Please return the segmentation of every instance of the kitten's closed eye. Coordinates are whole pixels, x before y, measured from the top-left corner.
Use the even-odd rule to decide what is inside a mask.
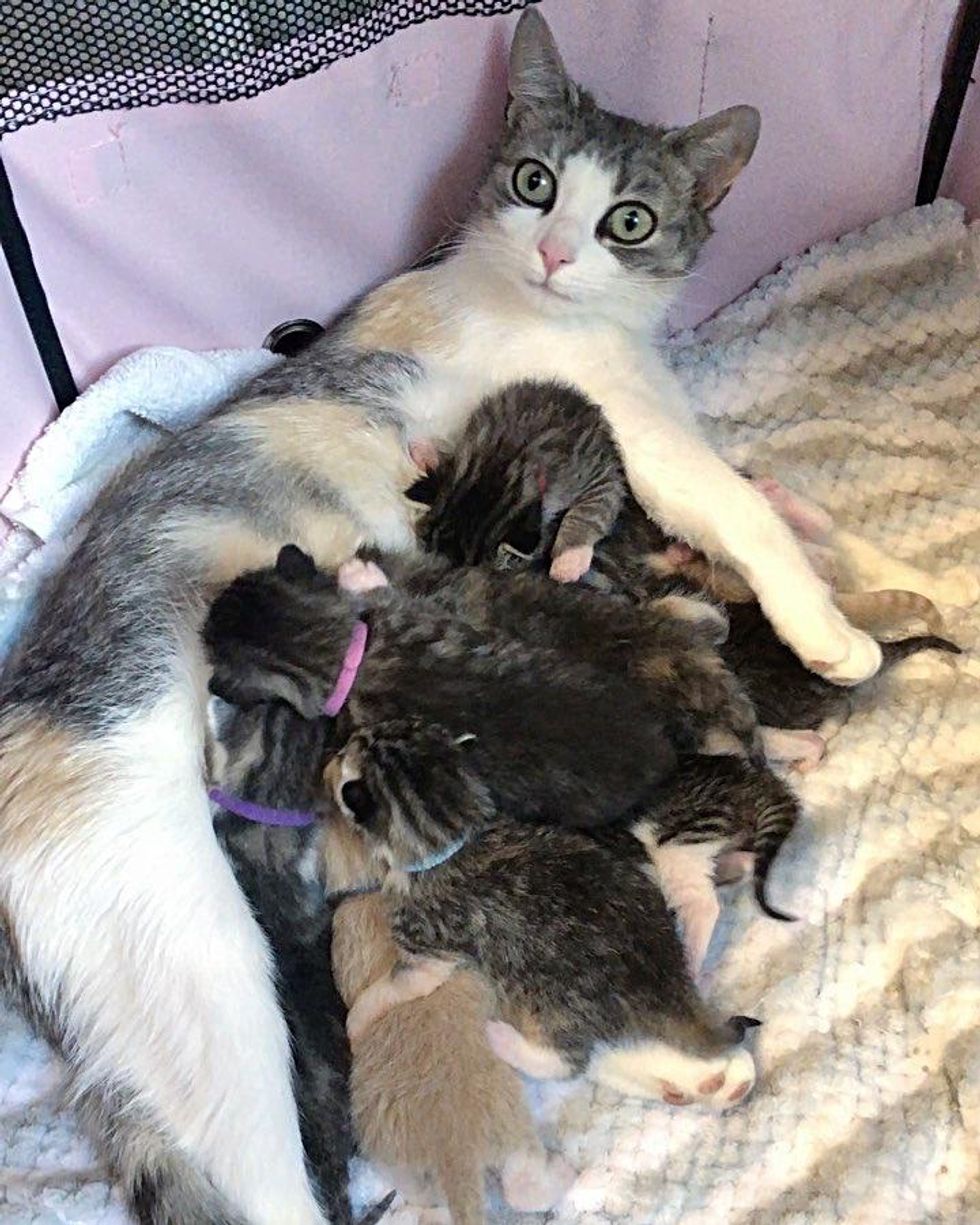
[[[361,778],[345,782],[341,788],[341,799],[344,805],[359,824],[368,824],[377,813],[377,804],[368,787]]]

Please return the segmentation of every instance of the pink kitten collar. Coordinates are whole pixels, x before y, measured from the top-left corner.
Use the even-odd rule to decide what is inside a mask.
[[[354,624],[350,640],[333,690],[324,703],[323,713],[329,717],[336,717],[343,708],[355,683],[358,671],[364,657],[368,636],[368,627],[365,621],[358,619]]]
[[[315,813],[272,808],[240,798],[218,788],[211,788],[208,793],[210,799],[225,810],[253,822],[272,826],[303,827],[312,824],[316,818]],[[334,688],[325,701],[322,710],[324,715],[335,718],[344,707],[354,685],[365,653],[368,637],[368,624],[359,618],[354,624],[350,640]]]

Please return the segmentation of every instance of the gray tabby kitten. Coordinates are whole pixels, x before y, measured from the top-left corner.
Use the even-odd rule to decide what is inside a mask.
[[[512,50],[508,110],[501,142],[470,225],[447,259],[372,290],[316,347],[262,377],[221,411],[127,467],[96,500],[62,572],[46,583],[19,650],[0,679],[0,914],[7,933],[0,973],[63,1048],[81,1101],[141,1220],[159,1225],[323,1225],[327,1219],[307,1176],[294,1095],[288,1034],[271,978],[268,945],[213,834],[201,767],[208,668],[197,636],[211,596],[240,571],[271,564],[283,542],[295,539],[323,565],[335,567],[363,544],[410,551],[415,539],[403,491],[412,479],[411,447],[423,440],[450,440],[485,393],[525,377],[564,377],[593,397],[614,424],[634,493],[681,536],[699,519],[699,546],[735,559],[792,647],[837,680],[851,680],[875,670],[877,651],[840,623],[820,583],[777,518],[698,437],[680,390],[649,348],[651,328],[710,231],[709,215],[752,155],[758,114],[739,107],[671,132],[606,113],[568,77],[546,23],[531,9],[519,22]],[[702,516],[697,501],[706,482],[717,492],[712,515]]]
[[[460,734],[479,732],[474,756],[495,803],[526,818],[577,826],[599,825],[641,808],[675,763],[675,753],[665,732],[665,712],[642,687],[578,659],[493,632],[483,632],[439,603],[389,586],[379,570],[358,562],[345,563],[336,577],[317,571],[311,558],[292,546],[282,549],[276,568],[244,574],[215,600],[203,632],[214,670],[211,685],[217,694],[237,704],[283,698],[308,717],[318,715],[335,684],[358,621],[368,624],[367,645],[342,715],[346,727],[356,727],[411,714]]]
[[[395,936],[407,956],[403,965],[359,995],[348,1016],[348,1032],[355,1039],[392,1007],[436,990],[460,963],[487,974],[502,998],[505,1023],[491,1023],[488,1032],[496,1053],[526,1074],[546,1079],[584,1073],[623,1092],[683,1104],[697,1099],[720,1109],[745,1097],[755,1080],[754,1060],[740,1044],[748,1018],[721,1021],[703,1004],[692,983],[672,918],[637,840],[626,831],[604,833],[603,844],[575,830],[519,825],[488,815],[480,771],[469,766],[480,740],[452,748],[451,736],[413,720],[392,720],[357,731],[326,770],[337,804],[376,847],[379,875],[387,876]],[[456,776],[449,790],[439,785],[450,759]],[[420,853],[434,866],[417,870]]]
[[[343,1225],[353,1222],[348,1191],[348,1164],[354,1153],[348,1085],[350,1053],[345,1030],[346,1010],[329,971],[333,907],[324,889],[318,864],[316,828],[285,828],[253,823],[223,811],[216,816],[215,830],[273,953],[279,997],[289,1030],[294,1060],[294,1082],[304,1146],[312,1177],[331,1220]],[[336,722],[327,719],[301,720],[282,702],[242,711],[212,697],[208,709],[207,769],[210,782],[240,798],[277,809],[314,812],[322,805],[322,789],[317,782],[338,746]],[[371,1225],[383,1215],[395,1193],[362,1216],[358,1225]]]
[[[458,565],[487,563],[506,570],[547,568],[556,577],[555,559],[568,553],[561,537],[568,517],[576,527],[578,572],[557,577],[581,579],[590,587],[643,603],[670,595],[705,596],[704,587],[683,571],[671,574],[664,560],[675,541],[645,515],[628,490],[618,448],[599,408],[573,388],[557,383],[523,382],[485,399],[470,419],[456,447],[411,488],[411,496],[430,505],[419,526],[421,541]],[[757,710],[767,744],[781,744],[775,729],[814,729],[827,722],[844,719],[851,708],[852,694],[809,670],[779,639],[756,601],[724,601],[728,631],[718,650]],[[958,654],[956,645],[932,634],[880,645],[886,667],[916,652],[932,648]]]

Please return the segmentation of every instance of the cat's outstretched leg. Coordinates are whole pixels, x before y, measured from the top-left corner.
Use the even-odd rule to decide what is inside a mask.
[[[0,904],[18,960],[15,977],[45,1031],[64,1041],[76,1095],[90,1117],[100,1121],[131,1200],[144,1222],[213,1223],[228,1217],[240,1225],[323,1225],[324,1218],[308,1183],[292,1086],[288,1037],[273,985],[268,948],[213,834],[210,809],[200,780],[203,694],[187,694],[184,680],[158,702],[99,737],[55,726],[31,710],[9,713],[0,723]],[[111,1101],[123,1106],[110,1112],[97,1104]]]
[[[760,492],[715,454],[704,441],[659,419],[655,429],[622,439],[623,456],[632,489],[645,508],[671,533],[712,555],[727,557],[748,582],[777,633],[810,668],[838,684],[854,684],[873,676],[881,664],[881,648],[870,636],[852,627],[834,603],[829,589],[814,572],[794,534]],[[621,423],[613,416],[610,421],[620,435]]]
[[[675,913],[682,932],[683,942],[691,974],[696,977],[700,973],[720,912],[720,906],[714,889],[714,867],[718,844],[669,842],[658,846],[653,840],[641,838],[651,857],[668,905]]]

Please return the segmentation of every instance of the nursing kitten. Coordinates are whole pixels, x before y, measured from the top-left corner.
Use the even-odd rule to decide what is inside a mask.
[[[489,1030],[495,1051],[529,1075],[550,1078],[582,1073],[626,1093],[681,1104],[695,1099],[721,1109],[747,1095],[756,1077],[752,1056],[740,1044],[746,1022],[741,1017],[724,1022],[703,1003],[692,983],[673,921],[639,842],[624,829],[617,845],[610,830],[603,845],[579,831],[503,821],[486,825],[479,772],[464,763],[474,759],[477,740],[452,750],[461,776],[449,800],[432,787],[434,771],[415,762],[416,751],[425,759],[433,750],[414,721],[393,720],[356,732],[328,768],[326,778],[341,809],[375,849],[377,861],[390,871],[387,893],[403,962],[357,997],[348,1015],[348,1030],[354,1042],[395,1007],[440,989],[458,964],[481,970],[499,991],[504,1023]],[[411,846],[413,855],[422,847],[439,861],[421,872],[403,854]],[[471,791],[473,815],[457,811],[465,790]],[[476,831],[461,842],[459,826]],[[456,821],[447,827],[444,815],[456,811]]]
[[[676,774],[667,782],[648,814],[630,826],[631,833],[643,844],[654,866],[667,899],[680,922],[690,970],[699,974],[720,912],[714,884],[729,883],[751,872],[756,900],[766,916],[785,921],[793,917],[770,904],[765,886],[772,862],[800,816],[800,804],[790,788],[768,769],[732,756],[698,757],[682,761]]]
[[[836,681],[861,680],[878,666],[877,648],[841,620],[788,528],[698,437],[681,390],[648,344],[652,327],[710,232],[709,217],[753,152],[759,116],[743,106],[671,132],[612,115],[569,79],[541,14],[531,8],[519,22],[512,49],[508,106],[501,146],[469,225],[445,261],[395,279],[371,292],[314,346],[259,378],[221,410],[127,467],[98,498],[62,571],[46,583],[0,686],[0,907],[10,932],[9,973],[27,1006],[61,1045],[134,1212],[154,1225],[193,1220],[250,1225],[324,1225],[325,1217],[309,1185],[292,1087],[288,1037],[269,972],[268,945],[212,833],[200,765],[207,668],[198,635],[212,593],[242,570],[271,564],[282,541],[295,540],[331,567],[364,544],[411,551],[415,534],[402,491],[410,483],[412,444],[452,438],[485,393],[527,377],[566,378],[599,404],[616,432],[633,492],[667,530],[735,563],[792,649]],[[220,934],[220,974],[212,958]]]
[[[408,1001],[377,1019],[352,1041],[351,1110],[361,1153],[385,1170],[409,1201],[440,1193],[448,1206],[453,1225],[484,1225],[484,1172],[498,1170],[508,1205],[521,1211],[545,1211],[555,1205],[571,1181],[571,1171],[558,1157],[549,1160],[536,1133],[519,1077],[490,1048],[485,1028],[494,1012],[494,995],[480,975],[460,968],[435,992]],[[340,990],[349,1006],[374,983],[389,974],[402,955],[393,939],[387,898],[378,892],[342,900],[334,917],[333,970]],[[325,821],[320,834],[325,881],[333,893],[357,888],[376,871],[369,844],[360,831],[337,815]]]
[[[809,729],[845,721],[851,707],[852,694],[806,668],[780,640],[757,603],[736,576],[705,564],[652,523],[626,488],[618,448],[600,410],[580,393],[560,383],[524,382],[485,399],[469,421],[458,445],[409,491],[431,505],[418,524],[421,541],[456,562],[489,563],[509,571],[552,567],[565,514],[575,517],[581,500],[592,501],[594,489],[602,489],[603,518],[594,519],[584,583],[599,591],[627,597],[646,608],[657,598],[707,593],[737,598],[723,603],[730,628],[717,651],[755,706],[767,751],[775,759],[803,760],[810,765],[824,750],[820,735],[784,735],[784,729]],[[905,593],[884,592],[851,598],[865,615],[935,612],[931,605]],[[930,634],[880,646],[887,667],[922,649],[959,650],[953,643]]]
[[[305,1153],[322,1201],[334,1225],[352,1225],[348,1188],[348,1162],[354,1154],[349,1092],[350,1052],[345,1029],[346,1009],[330,972],[333,909],[325,893],[320,865],[320,835],[316,827],[285,828],[253,823],[222,810],[216,815],[215,831],[271,948],[275,963],[278,994],[289,1027],[294,1063],[294,1082]],[[301,720],[282,702],[241,710],[212,697],[208,707],[209,731],[206,747],[210,782],[227,794],[270,808],[313,812],[324,803],[318,780],[337,746],[336,724],[329,719]],[[381,1218],[390,1203],[390,1197],[365,1213],[358,1225],[370,1225]]]
[[[291,1032],[305,1146],[333,1223],[350,1222],[346,1171],[356,1135],[358,1151],[404,1183],[409,1172],[421,1178],[434,1171],[449,1200],[454,1225],[483,1225],[483,1167],[500,1168],[511,1205],[530,1212],[552,1206],[568,1181],[561,1163],[548,1162],[535,1132],[518,1078],[489,1048],[484,1028],[491,1013],[487,987],[474,973],[459,973],[437,994],[409,1004],[381,1020],[350,1051],[345,1029],[347,1003],[398,959],[381,895],[343,897],[374,871],[361,834],[335,815],[323,784],[324,769],[336,745],[336,721],[325,719],[305,720],[283,702],[238,709],[214,697],[209,704],[210,780],[228,794],[278,810],[318,812],[325,818],[302,830],[252,824],[232,814],[219,814],[216,829],[274,950],[280,994]],[[359,1225],[378,1220],[390,1202],[390,1197],[366,1214]],[[443,757],[453,747],[438,742]]]
[[[675,764],[675,753],[665,733],[666,713],[629,679],[555,652],[498,634],[483,633],[436,602],[386,586],[363,589],[385,577],[359,561],[341,568],[338,578],[319,572],[299,550],[287,546],[274,569],[243,574],[216,599],[203,632],[214,668],[213,691],[237,704],[281,698],[309,717],[319,714],[340,673],[357,623],[367,622],[367,646],[341,716],[345,729],[411,714],[460,734],[477,732],[473,758],[495,804],[524,818],[578,826],[602,824],[639,809]],[[342,584],[361,586],[359,593],[343,589]]]

